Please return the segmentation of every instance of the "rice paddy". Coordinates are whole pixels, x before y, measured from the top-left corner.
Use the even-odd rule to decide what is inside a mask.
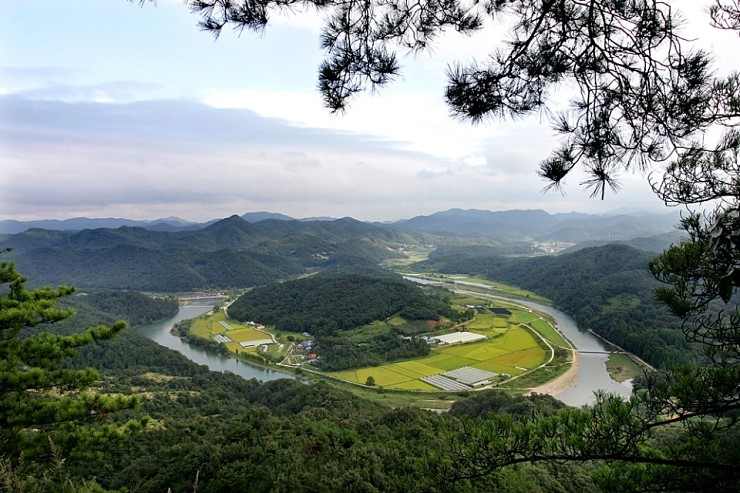
[[[230,350],[235,353],[238,351],[250,351],[254,352],[258,349],[245,349],[240,344],[244,342],[264,340],[271,338],[268,334],[253,327],[228,318],[223,311],[219,311],[209,316],[194,319],[191,329],[192,334],[202,338],[214,340],[215,336],[224,336],[231,340],[224,345]]]
[[[373,378],[376,386],[388,389],[419,391],[439,391],[436,387],[422,381],[423,378],[466,367],[497,373],[496,382],[527,373],[541,366],[551,358],[551,350],[541,341],[540,335],[555,345],[564,346],[569,345],[551,324],[536,313],[515,304],[461,296],[454,302],[461,307],[475,305],[476,314],[474,318],[455,327],[454,331],[467,331],[486,336],[485,340],[463,344],[433,345],[431,353],[425,357],[373,367],[327,373],[333,377],[356,384],[365,385],[369,377]],[[223,344],[234,354],[255,353],[277,362],[288,356],[291,345],[284,342],[285,334],[280,334],[280,339],[284,344],[275,344],[246,348],[239,344],[251,341],[262,341],[272,336],[254,327],[228,318],[222,310],[207,317],[195,319],[190,332],[199,337],[213,340],[230,339]],[[368,339],[368,333],[374,334],[385,333],[405,326],[406,322],[398,316],[383,322],[377,322],[348,332],[354,342],[360,343]],[[294,364],[302,363],[300,357]],[[486,303],[485,307],[476,303]]]
[[[520,325],[523,322],[534,326],[536,321],[537,331],[556,342],[563,339],[554,328],[536,314],[521,308],[515,308],[509,305],[510,315],[497,315],[487,310],[481,310],[474,319],[459,327],[460,330],[468,330],[488,336],[488,340],[465,344],[433,346],[431,355],[421,358],[378,366],[330,373],[335,377],[358,384],[364,384],[371,375],[377,386],[392,389],[435,391],[435,387],[419,379],[468,366],[477,369],[515,376],[534,369],[546,362],[550,356],[550,351],[543,348],[531,330]]]

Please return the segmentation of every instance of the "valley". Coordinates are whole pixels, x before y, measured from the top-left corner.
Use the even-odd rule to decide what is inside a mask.
[[[251,223],[234,216],[200,228],[164,232],[135,227],[74,232],[29,231],[3,238],[20,246],[9,255],[20,265],[31,261],[44,283],[68,277],[83,284],[79,292],[59,302],[62,308],[77,311],[71,319],[31,330],[70,334],[87,325],[127,320],[137,327],[83,348],[68,364],[71,370],[95,368],[101,376],[92,389],[107,397],[132,396],[140,406],[98,418],[119,428],[134,426],[139,430],[110,446],[94,444],[85,447],[105,460],[65,455],[67,470],[83,478],[96,477],[107,488],[127,488],[133,491],[201,491],[230,491],[237,483],[249,490],[269,475],[264,487],[284,484],[284,464],[292,463],[293,491],[305,485],[328,491],[353,490],[355,473],[364,475],[378,490],[433,491],[474,440],[506,441],[518,436],[533,438],[504,444],[518,455],[537,445],[538,436],[581,440],[589,431],[578,423],[593,423],[598,431],[613,424],[599,422],[603,409],[621,416],[634,387],[644,386],[644,374],[627,351],[660,369],[702,357],[653,298],[656,282],[645,269],[652,255],[623,243],[568,249],[555,256],[532,251],[523,243],[507,243],[490,237],[448,236],[428,231],[407,231],[345,219],[314,224],[272,219]],[[584,464],[522,465],[471,480],[469,491],[596,491],[596,473],[610,468],[597,458]],[[645,446],[656,447],[671,436],[662,431]],[[620,345],[618,355],[601,337]]]
[[[499,283],[480,282],[473,278],[459,275],[448,277],[434,273],[416,278],[420,282],[445,282],[453,286],[464,287],[453,300],[459,311],[463,307],[476,309],[474,318],[444,330],[418,334],[424,337],[452,333],[475,333],[487,338],[483,341],[443,345],[431,344],[430,355],[372,366],[359,367],[341,371],[323,371],[316,366],[315,338],[307,333],[274,330],[251,321],[247,324],[227,317],[222,309],[199,317],[187,325],[186,341],[194,337],[208,342],[211,351],[229,355],[237,360],[290,375],[327,380],[339,387],[380,402],[396,401],[405,405],[446,409],[466,392],[495,388],[499,391],[521,393],[535,392],[561,396],[571,405],[583,405],[591,402],[595,391],[604,388],[629,396],[630,383],[620,384],[610,378],[606,366],[619,367],[621,375],[626,371],[630,378],[642,374],[643,368],[621,355],[607,356],[608,349],[557,311],[551,315],[541,312],[548,306],[539,304],[537,311],[522,304],[532,293]],[[472,382],[445,387],[437,387],[423,380],[467,367],[487,371],[492,380],[482,385]],[[395,316],[387,322],[376,321],[351,331],[357,345],[362,345],[374,335],[405,324],[402,318]],[[566,327],[586,354],[580,355],[555,327]],[[225,336],[233,340],[219,343],[218,339]],[[497,299],[490,298],[491,290],[497,292]],[[440,394],[446,398],[446,402],[439,400]],[[479,291],[465,291],[473,288]]]

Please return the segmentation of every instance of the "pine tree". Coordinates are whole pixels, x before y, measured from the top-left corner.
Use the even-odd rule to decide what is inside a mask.
[[[61,286],[55,289],[44,287],[31,290],[25,287],[26,279],[16,271],[13,262],[1,261],[0,266],[0,447],[0,471],[5,488],[42,491],[96,491],[95,483],[76,483],[67,477],[63,462],[70,458],[91,458],[91,450],[108,440],[119,437],[128,429],[139,429],[147,420],[131,421],[119,427],[105,421],[106,414],[135,406],[139,400],[135,397],[106,396],[87,389],[99,378],[94,369],[72,370],[62,368],[64,360],[75,354],[76,348],[112,337],[126,326],[123,322],[92,328],[76,335],[62,336],[49,333],[27,335],[23,331],[42,323],[52,323],[71,317],[73,311],[55,308],[55,301],[74,292],[73,287]]]

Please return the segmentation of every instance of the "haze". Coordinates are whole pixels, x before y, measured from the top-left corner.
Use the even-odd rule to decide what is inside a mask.
[[[263,35],[226,33],[216,41],[196,27],[197,20],[179,0],[162,1],[141,7],[122,0],[18,1],[0,0],[0,45],[0,219],[60,219],[79,216],[148,219],[175,215],[194,222],[265,209],[293,216],[350,216],[364,220],[394,220],[456,207],[497,210],[542,208],[550,212],[600,212],[621,208],[661,210],[662,205],[651,193],[644,173],[623,175],[623,192],[604,201],[590,198],[575,176],[567,181],[567,195],[540,192],[544,184],[535,176],[535,168],[556,142],[543,114],[518,122],[492,122],[476,127],[450,119],[442,98],[445,66],[452,61],[483,57],[496,44],[490,31],[472,40],[451,36],[439,42],[434,54],[405,59],[404,77],[375,95],[367,94],[355,101],[346,115],[331,115],[322,105],[315,87],[316,70],[322,55],[318,47],[318,20],[313,16],[276,18]],[[711,37],[710,47],[722,46]]]

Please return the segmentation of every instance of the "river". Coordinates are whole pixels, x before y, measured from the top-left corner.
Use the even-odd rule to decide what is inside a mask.
[[[233,358],[222,355],[191,345],[169,332],[175,323],[187,319],[196,317],[211,310],[213,305],[186,305],[180,306],[176,315],[171,318],[151,324],[139,326],[134,329],[140,333],[163,346],[177,351],[196,363],[207,366],[210,370],[222,372],[228,371],[248,379],[256,379],[265,381],[283,378],[293,378],[289,375],[265,369],[247,364]]]
[[[579,407],[595,402],[594,393],[598,390],[602,390],[628,398],[632,392],[632,384],[630,380],[621,383],[612,379],[606,368],[607,354],[600,354],[580,353],[580,368],[576,384],[568,390],[555,397],[568,405]],[[504,296],[455,289],[460,292],[512,302],[549,315],[555,320],[558,329],[571,343],[576,350],[583,351],[603,351],[610,350],[603,341],[587,331],[581,330],[570,316],[551,306],[525,300],[508,298]],[[413,276],[404,276],[406,279],[424,284],[444,284],[437,281],[431,281]],[[490,286],[467,282],[459,282],[455,283],[467,286],[490,289]]]
[[[628,398],[632,392],[632,384],[630,380],[621,383],[612,379],[606,368],[607,354],[600,354],[580,353],[580,366],[578,378],[574,386],[555,397],[570,406],[580,406],[594,402],[594,391],[602,390]],[[571,343],[579,351],[603,351],[610,350],[605,343],[589,332],[580,330],[575,321],[570,316],[559,310],[550,306],[534,302],[508,299],[501,297],[501,299],[522,305],[551,316],[555,321],[558,329]]]
[[[282,378],[294,378],[289,375],[250,365],[229,357],[218,354],[191,345],[170,333],[172,326],[179,321],[196,317],[212,309],[211,305],[196,306],[195,305],[180,306],[178,313],[172,318],[155,323],[137,327],[136,330],[159,344],[179,352],[196,363],[208,366],[213,371],[228,371],[249,379],[253,378],[264,381]],[[631,394],[632,386],[630,381],[620,383],[613,380],[607,371],[605,365],[608,355],[602,354],[581,354],[579,375],[575,385],[570,389],[555,397],[570,406],[582,406],[594,403],[594,392],[600,389],[627,397]],[[560,331],[578,350],[591,351],[600,351],[608,349],[603,342],[588,332],[580,330],[574,320],[566,314],[550,306],[523,300],[514,300],[503,297],[488,295],[491,297],[513,302],[547,314],[554,318]]]

